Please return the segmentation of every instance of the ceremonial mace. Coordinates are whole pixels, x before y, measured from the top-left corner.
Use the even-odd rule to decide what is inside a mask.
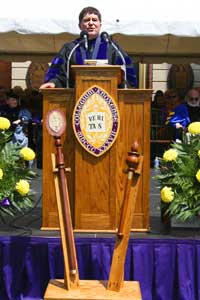
[[[128,156],[126,162],[128,166],[125,172],[127,173],[127,177],[124,196],[122,205],[121,209],[120,220],[116,240],[113,255],[109,278],[107,286],[107,289],[118,292],[120,291],[124,284],[124,267],[129,238],[131,227],[133,211],[135,207],[135,204],[138,192],[138,189],[140,181],[140,175],[142,171],[143,157],[138,152],[138,143],[135,141],[131,149],[132,150],[128,152]],[[138,290],[139,288],[139,282],[135,282],[138,284]]]
[[[65,115],[60,110],[54,110],[47,113],[46,126],[49,132],[55,139],[56,155],[52,155],[52,162],[53,168],[59,219],[61,234],[62,245],[64,260],[65,278],[64,276],[64,287],[63,284],[63,280],[56,280],[50,281],[46,290],[44,297],[45,300],[128,300],[126,299],[142,300],[141,296],[139,284],[138,282],[123,282],[123,267],[128,240],[127,234],[130,229],[131,218],[129,217],[129,223],[123,221],[127,216],[125,213],[127,206],[126,201],[128,201],[128,215],[130,216],[130,189],[128,188],[129,184],[126,187],[124,209],[121,218],[120,226],[121,228],[118,233],[118,240],[114,252],[110,275],[107,288],[104,281],[94,280],[79,280],[78,273],[77,263],[73,233],[67,185],[65,174],[69,169],[65,168],[61,142],[61,136],[64,132],[66,127]],[[137,170],[138,160],[135,167],[135,159],[130,158],[126,161],[134,160],[134,167],[127,170],[133,172]],[[132,181],[132,176],[128,176],[128,180]],[[116,249],[119,242],[120,244],[120,249]],[[124,288],[120,289],[123,285],[124,283]],[[134,156],[136,152],[133,151]],[[119,263],[118,258],[121,262]]]
[[[69,168],[65,168],[64,161],[64,157],[62,152],[61,137],[66,129],[66,120],[64,114],[59,110],[53,110],[48,112],[46,119],[46,126],[49,134],[55,138],[56,155],[52,153],[52,161],[56,194],[57,203],[59,220],[61,233],[62,247],[64,259],[64,284],[67,290],[71,288],[75,288],[79,285],[79,281],[77,263],[75,247],[73,232],[69,199],[67,184],[66,176],[65,172],[70,170]]]

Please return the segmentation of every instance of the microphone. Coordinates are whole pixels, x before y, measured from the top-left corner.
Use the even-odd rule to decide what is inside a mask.
[[[69,78],[70,62],[71,58],[76,49],[83,43],[85,44],[85,48],[87,51],[88,47],[88,32],[86,31],[81,31],[80,35],[81,39],[71,50],[68,56],[67,62],[66,75],[66,87],[69,88]]]
[[[71,50],[68,56],[67,62],[66,75],[66,88],[69,88],[69,78],[70,62],[71,58],[76,49],[83,43],[83,39],[82,39],[76,44],[75,45]],[[86,31],[85,33],[87,33]],[[81,34],[80,35],[81,37]]]
[[[86,31],[81,31],[80,36],[84,41],[85,49],[88,50],[88,32]]]
[[[127,88],[127,78],[126,63],[125,59],[121,51],[120,50],[111,39],[108,33],[106,32],[102,32],[101,34],[101,38],[106,42],[111,44],[114,49],[116,50],[120,57],[122,61],[123,65],[122,64],[122,69],[124,72],[124,88]]]
[[[109,36],[107,32],[105,32],[105,31],[101,33],[101,38],[108,43],[111,42],[110,36]]]

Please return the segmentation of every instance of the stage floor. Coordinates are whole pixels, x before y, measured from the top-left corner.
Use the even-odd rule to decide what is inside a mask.
[[[39,176],[33,181],[32,188],[36,191],[35,200],[35,206],[30,212],[23,216],[18,216],[14,219],[10,219],[9,217],[4,221],[0,219],[0,236],[30,236],[59,237],[60,235],[59,231],[46,231],[40,230],[42,221],[42,169],[35,169]],[[187,238],[200,239],[200,228],[173,227],[169,230],[166,229],[161,222],[160,217],[160,199],[159,190],[157,186],[157,183],[153,177],[156,175],[157,170],[151,168],[151,173],[150,192],[150,231],[146,233],[131,232],[130,237],[141,238]],[[90,233],[75,233],[75,237],[101,237],[105,238],[114,237],[116,234],[104,233]]]

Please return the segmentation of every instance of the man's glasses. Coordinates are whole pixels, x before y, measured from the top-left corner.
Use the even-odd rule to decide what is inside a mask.
[[[193,100],[195,100],[196,101],[200,99],[197,97],[191,97],[188,99]]]

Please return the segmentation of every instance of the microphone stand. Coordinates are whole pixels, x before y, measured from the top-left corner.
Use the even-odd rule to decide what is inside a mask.
[[[83,44],[83,40],[82,39],[79,43],[74,46],[69,54],[67,61],[67,65],[66,78],[66,88],[69,88],[69,78],[70,62],[71,58],[76,49],[81,45],[82,42]]]
[[[126,90],[127,86],[127,74],[126,67],[126,63],[125,59],[123,55],[117,46],[113,43],[111,39],[109,39],[109,41],[114,49],[117,51],[121,58],[123,63],[123,67],[122,69],[124,72],[124,87]]]

